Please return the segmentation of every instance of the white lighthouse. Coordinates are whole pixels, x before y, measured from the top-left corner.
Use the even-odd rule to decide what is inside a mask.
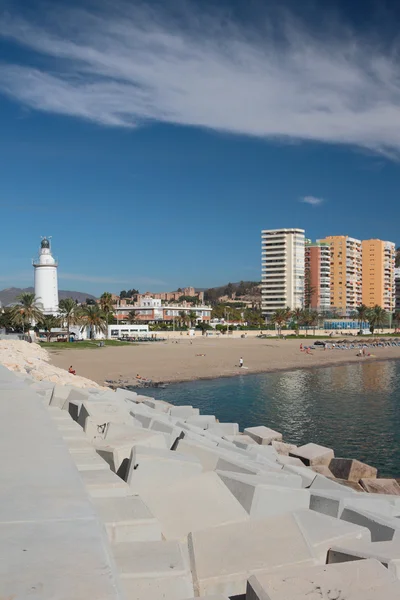
[[[44,314],[57,314],[59,309],[58,304],[58,284],[57,271],[58,263],[52,255],[49,238],[42,238],[38,259],[33,261],[34,271],[34,281],[35,295],[37,300],[43,307]]]

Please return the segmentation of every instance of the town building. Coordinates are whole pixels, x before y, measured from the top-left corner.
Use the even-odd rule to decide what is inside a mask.
[[[198,302],[203,303],[204,301],[204,291],[197,292],[194,287],[187,287],[171,292],[165,292],[153,293],[147,292],[144,294],[138,294],[136,299],[139,303],[143,297],[144,298],[150,295],[152,298],[161,300],[167,302],[178,302],[181,297],[192,298],[197,299]]]
[[[58,279],[57,274],[58,262],[53,256],[51,251],[50,238],[42,238],[38,259],[33,260],[34,274],[34,291],[37,302],[41,304],[43,313],[48,315],[57,314],[59,309],[58,288]]]
[[[303,308],[304,304],[305,247],[305,233],[303,229],[285,229],[262,230],[262,275],[261,279],[262,291],[262,297],[261,306],[263,315],[268,317],[277,310],[289,307],[290,309]]]
[[[330,295],[331,291],[331,257],[330,244],[325,242],[318,242],[312,243],[311,240],[306,240],[305,249],[305,307],[322,312],[330,311],[331,303]]]
[[[395,283],[395,259],[396,251],[394,243],[375,239],[371,239],[362,241],[362,303],[369,307],[379,305],[390,313],[394,311],[396,298]]]
[[[168,304],[163,304],[161,299],[156,298],[152,295],[146,296],[141,296],[139,301],[129,304],[120,302],[114,306],[114,311],[117,321],[126,321],[131,320],[134,314],[134,320],[144,323],[148,323],[173,322],[182,319],[182,314],[188,315],[194,313],[196,322],[210,322],[212,307],[202,304],[193,306],[187,302]]]
[[[323,239],[317,241],[320,243],[330,244],[330,302],[331,310],[337,310],[340,316],[350,316],[362,302],[362,244],[360,240],[343,235],[344,236],[328,236]]]

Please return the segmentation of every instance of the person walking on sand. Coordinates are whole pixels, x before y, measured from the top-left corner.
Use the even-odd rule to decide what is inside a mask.
[[[242,357],[240,357],[239,362],[239,367],[242,368],[243,366],[243,362],[244,362]]]

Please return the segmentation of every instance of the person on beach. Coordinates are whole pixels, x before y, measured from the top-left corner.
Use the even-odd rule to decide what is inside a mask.
[[[68,370],[69,373],[75,375],[76,375],[76,371],[73,369],[72,365],[71,365]]]
[[[242,357],[240,357],[239,362],[239,367],[242,368],[243,366],[243,362],[244,362]]]
[[[300,343],[300,351],[303,351],[303,345],[304,344]]]

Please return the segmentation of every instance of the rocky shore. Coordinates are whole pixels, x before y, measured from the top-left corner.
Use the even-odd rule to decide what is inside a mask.
[[[25,597],[39,586],[41,600],[53,598],[69,599],[186,600],[201,598],[212,600],[359,600],[392,600],[400,598],[400,487],[395,480],[380,479],[375,468],[350,458],[335,457],[333,450],[311,443],[299,447],[283,442],[282,435],[263,424],[240,431],[237,423],[222,423],[213,415],[201,415],[196,406],[177,406],[120,388],[115,391],[97,387],[87,379],[83,385],[75,385],[77,378],[66,373],[68,380],[53,381],[62,374],[48,370],[47,353],[24,342],[13,342],[12,346],[0,348],[0,378],[0,457],[2,473],[0,513],[1,527],[9,527],[0,537],[2,591],[5,597]],[[30,502],[21,502],[21,480],[24,485],[24,495]]]

